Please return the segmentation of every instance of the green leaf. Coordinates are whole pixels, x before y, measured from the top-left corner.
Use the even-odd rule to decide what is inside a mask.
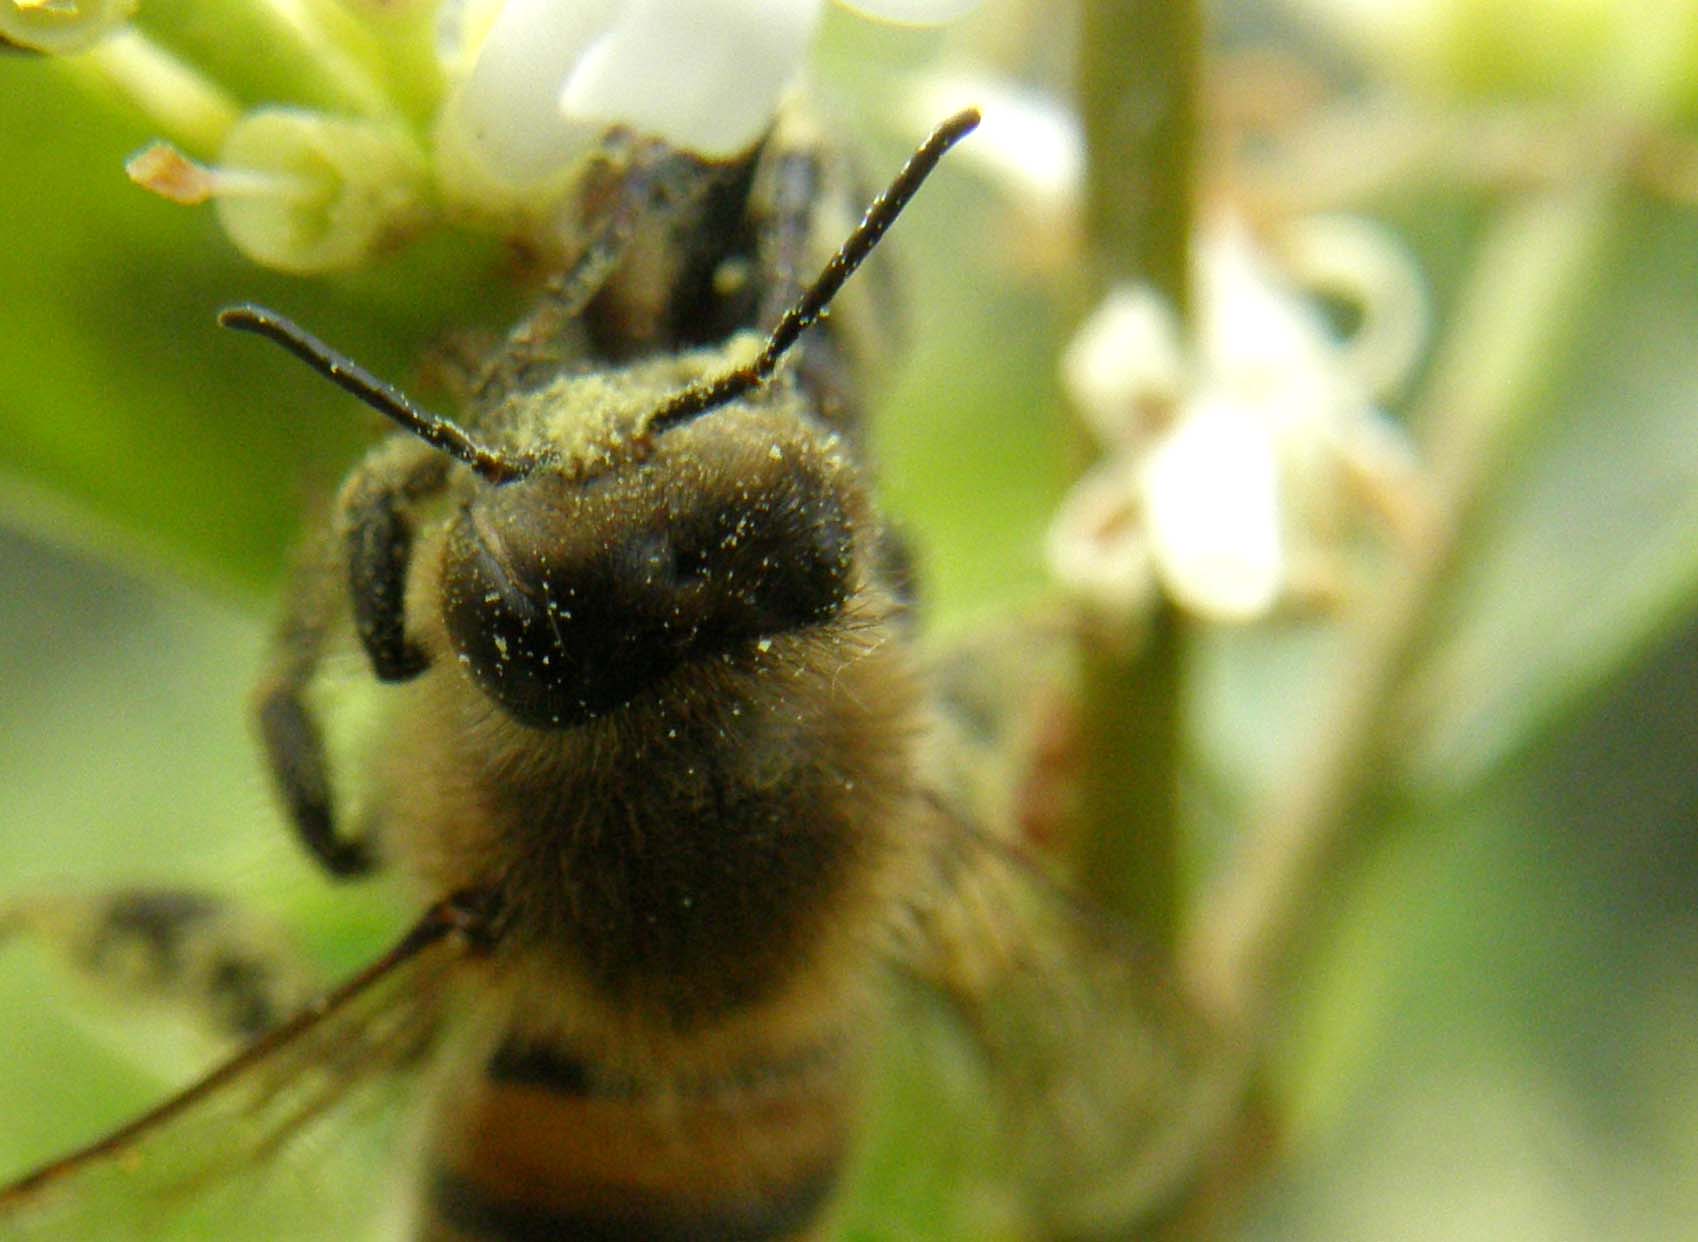
[[[1434,626],[1433,649],[1410,697],[1411,729],[1424,740],[1409,761],[1415,783],[1456,790],[1489,774],[1606,683],[1698,598],[1698,355],[1698,302],[1693,299],[1691,255],[1698,246],[1698,224],[1687,211],[1641,204],[1621,211],[1614,254],[1589,297],[1568,356],[1552,360],[1548,400],[1459,554],[1455,582]]]
[[[1539,737],[1510,773],[1455,800],[1424,801],[1395,810],[1373,861],[1363,868],[1301,992],[1278,1072],[1292,1111],[1287,1160],[1242,1235],[1250,1240],[1301,1237],[1319,1242],[1387,1234],[1410,1238],[1582,1237],[1620,1240],[1685,1236],[1698,1205],[1690,1170],[1698,1142],[1698,1066],[1690,1034],[1698,1017],[1697,855],[1692,836],[1698,745],[1690,710],[1698,685],[1698,631],[1690,621],[1627,676],[1618,676],[1584,716]]]

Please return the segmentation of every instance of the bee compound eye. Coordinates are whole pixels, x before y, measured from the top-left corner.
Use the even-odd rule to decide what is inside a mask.
[[[623,592],[633,596],[652,593],[657,597],[688,588],[701,580],[706,568],[703,557],[688,550],[665,531],[652,529],[642,531],[618,543],[610,556],[612,572]]]
[[[708,504],[680,514],[653,509],[645,519],[606,524],[592,537],[563,538],[560,514],[529,503],[500,511],[467,510],[453,527],[445,552],[442,599],[443,620],[461,663],[485,693],[521,724],[539,728],[573,728],[621,707],[682,664],[833,617],[852,589],[853,534],[840,504],[828,494],[810,489],[806,494],[765,497],[758,504]],[[579,513],[580,535],[598,524]]]
[[[480,537],[469,517],[463,517],[450,538],[446,556],[442,605],[444,623],[459,659],[482,689],[522,723],[548,726],[560,712],[561,691],[567,671],[556,658],[556,644],[548,633],[549,601],[533,599],[518,581],[514,569]]]
[[[837,499],[825,492],[787,498],[766,511],[762,520],[737,534],[731,557],[739,569],[740,625],[752,632],[770,633],[803,627],[829,619],[842,608],[850,592],[854,558],[853,531]]]
[[[689,582],[690,568],[671,540],[660,532],[594,544],[592,552],[573,556],[538,538],[517,551],[467,512],[456,525],[446,548],[443,582],[443,620],[460,661],[483,691],[520,724],[549,729],[578,726],[621,707],[688,656],[701,609],[681,583]]]

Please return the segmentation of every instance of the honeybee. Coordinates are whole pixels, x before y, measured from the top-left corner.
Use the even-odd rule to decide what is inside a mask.
[[[400,425],[344,483],[330,527],[310,550],[255,704],[264,751],[297,836],[332,877],[401,872],[426,908],[390,951],[314,1000],[280,947],[236,912],[184,894],[127,893],[9,908],[13,924],[61,942],[87,974],[126,974],[202,1008],[249,1043],[215,1070],[142,1117],[0,1189],[0,1233],[92,1238],[113,1198],[158,1205],[159,1220],[283,1150],[304,1150],[388,1081],[415,1083],[414,1161],[388,1225],[398,1236],[435,1242],[813,1238],[827,1235],[862,1125],[869,1068],[886,1033],[926,1008],[946,1014],[991,1069],[1011,1183],[1042,1227],[1074,1234],[1130,1228],[1181,1186],[1220,1116],[1209,1031],[1147,971],[1113,923],[1070,899],[1022,855],[1007,756],[1034,672],[960,652],[930,657],[916,639],[909,564],[870,493],[859,379],[869,363],[854,318],[823,315],[945,152],[977,124],[968,111],[934,131],[810,282],[822,233],[847,192],[839,163],[784,125],[743,164],[709,167],[657,148],[631,149],[564,272],[488,360],[465,377],[466,423],[435,416],[272,311],[235,306],[222,322],[272,339]],[[311,690],[337,645],[354,645],[387,693],[361,815],[340,804]]]

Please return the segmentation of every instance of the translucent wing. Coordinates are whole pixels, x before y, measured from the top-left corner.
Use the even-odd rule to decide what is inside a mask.
[[[1164,978],[1162,969],[1113,923],[1070,898],[1031,866],[963,826],[960,846],[940,877],[935,900],[917,910],[902,970],[945,1004],[985,1060],[1009,1171],[1007,1186],[1052,1237],[1117,1236],[1160,1213],[1198,1176],[1202,1159],[1232,1116],[1235,1082],[1229,1049]]]
[[[976,650],[945,678],[945,729],[952,733],[935,762],[933,880],[915,907],[899,967],[954,1016],[988,1069],[991,1101],[1000,1116],[1006,1180],[1048,1236],[1122,1236],[1163,1211],[1197,1177],[1202,1159],[1232,1118],[1237,1084],[1233,1051],[1178,991],[1166,967],[1117,921],[1068,891],[1039,866],[1031,836],[1045,831],[1056,792],[1042,778],[1049,726],[1035,719],[1062,683],[1057,667],[1023,645],[1018,669]],[[994,692],[985,693],[985,677],[1002,678]]]
[[[386,1128],[393,1133],[393,1077],[418,1067],[436,1034],[447,984],[468,953],[472,917],[460,902],[435,905],[391,950],[294,1017],[271,1030],[188,1088],[95,1142],[0,1188],[0,1236],[9,1239],[187,1238],[231,1236],[229,1224],[208,1232],[230,1205],[239,1203],[241,1236],[346,1239],[353,1223],[376,1215]],[[291,1198],[310,1204],[310,1216],[290,1221],[270,1216],[271,1205]],[[338,1130],[334,1142],[317,1123],[332,1113],[361,1123]],[[337,1193],[309,1197],[316,1176],[333,1171]],[[363,1195],[350,1193],[345,1175],[362,1174],[370,1184]]]

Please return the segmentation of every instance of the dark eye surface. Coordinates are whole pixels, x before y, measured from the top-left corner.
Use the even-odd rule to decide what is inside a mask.
[[[817,480],[803,475],[771,478],[766,487],[739,486],[728,497],[698,490],[642,496],[586,499],[554,485],[528,495],[522,483],[492,494],[462,514],[448,542],[444,576],[444,619],[457,652],[481,687],[520,723],[539,728],[570,728],[615,710],[683,664],[834,617],[847,599],[853,563],[853,531],[839,501]]]

